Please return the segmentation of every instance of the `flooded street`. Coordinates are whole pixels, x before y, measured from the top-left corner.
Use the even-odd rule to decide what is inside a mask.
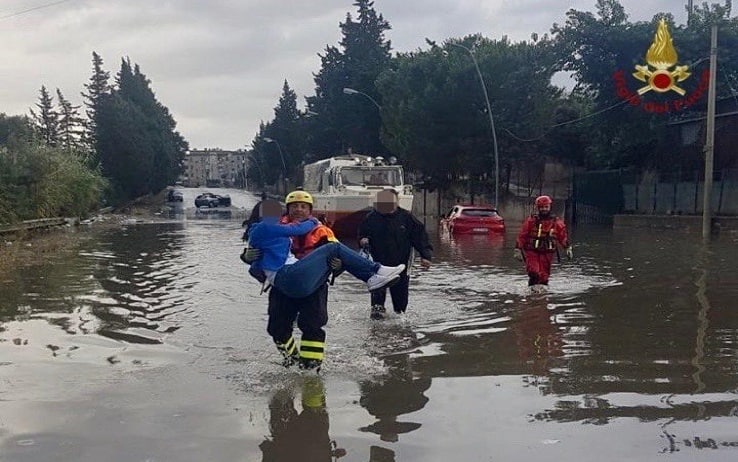
[[[511,257],[517,223],[510,219],[506,236],[450,238],[428,223],[436,253],[431,270],[412,269],[408,314],[381,321],[369,320],[369,297],[361,283],[344,274],[329,291],[329,315],[326,362],[320,375],[285,370],[266,330],[266,298],[239,259],[242,218],[183,211],[165,223],[139,224],[110,229],[80,229],[74,246],[57,252],[45,264],[23,267],[0,281],[0,462],[78,461],[343,461],[568,461],[735,460],[738,456],[738,273],[738,236],[726,233],[704,248],[698,236],[671,231],[615,230],[608,228],[575,228],[575,260],[554,265],[549,295],[529,295],[522,265]],[[229,189],[235,207],[250,210],[257,198]],[[197,191],[186,190],[184,208],[190,208]]]

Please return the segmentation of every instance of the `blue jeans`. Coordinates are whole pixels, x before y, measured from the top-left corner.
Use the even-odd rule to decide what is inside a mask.
[[[328,261],[333,258],[339,258],[342,262],[344,269],[357,278],[365,282],[380,268],[380,264],[370,261],[343,244],[332,241],[317,248],[308,255],[292,265],[285,265],[276,273],[273,286],[289,297],[296,298],[306,297],[316,291],[321,285],[326,283],[331,273],[331,269]]]

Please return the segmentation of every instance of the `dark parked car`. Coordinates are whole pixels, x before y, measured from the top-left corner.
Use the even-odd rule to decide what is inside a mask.
[[[182,202],[183,200],[183,194],[181,191],[175,190],[169,190],[167,194],[167,201],[170,202]]]
[[[195,200],[195,207],[227,207],[231,206],[231,199],[229,195],[217,195],[209,192],[205,192],[205,193],[198,195]]]

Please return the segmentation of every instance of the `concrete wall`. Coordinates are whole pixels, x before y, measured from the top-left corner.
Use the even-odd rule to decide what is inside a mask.
[[[696,215],[689,216],[685,215],[614,215],[613,228],[625,228],[629,227],[661,229],[671,229],[685,232],[702,233],[702,215]],[[717,232],[724,233],[738,233],[738,217],[717,216],[712,218],[712,229]]]

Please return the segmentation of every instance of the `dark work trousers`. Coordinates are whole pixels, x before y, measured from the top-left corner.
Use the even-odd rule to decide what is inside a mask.
[[[409,278],[405,269],[401,274],[397,282],[389,288],[394,311],[398,313],[405,312],[408,304]],[[379,305],[384,306],[386,298],[386,294],[387,288],[371,292],[371,301],[372,305]]]
[[[309,341],[324,342],[326,337],[323,327],[327,324],[328,319],[327,306],[328,284],[323,284],[319,289],[309,296],[301,298],[292,298],[288,297],[272,286],[269,292],[269,299],[267,332],[277,344],[282,344],[288,341],[292,336],[294,322],[297,320],[297,324],[302,333],[302,341]]]

